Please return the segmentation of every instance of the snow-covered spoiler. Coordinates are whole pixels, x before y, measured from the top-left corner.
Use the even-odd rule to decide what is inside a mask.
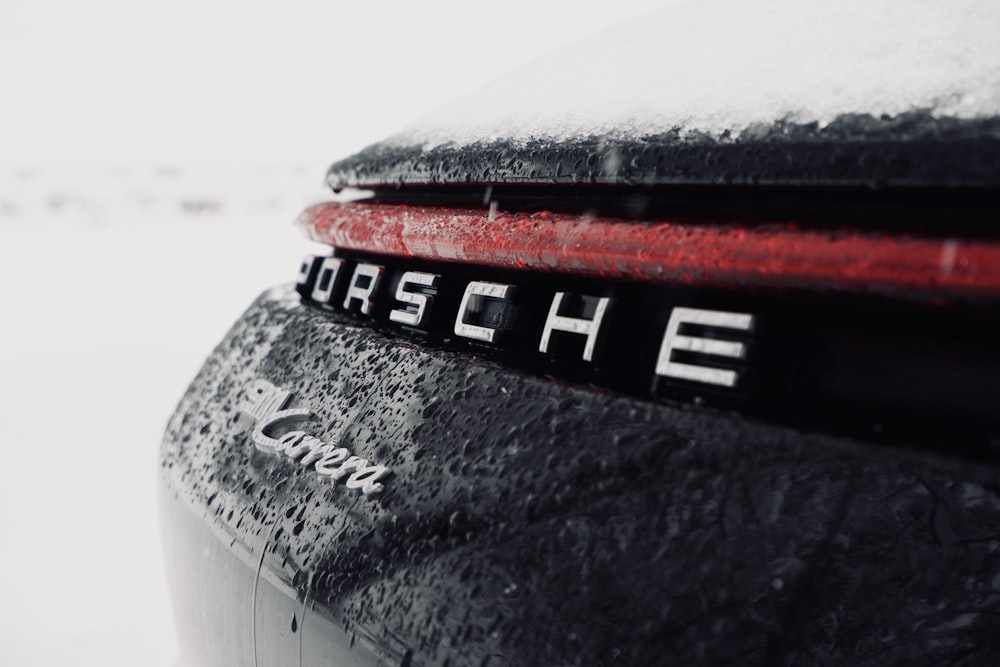
[[[1000,3],[988,0],[955,0],[946,3],[923,0],[769,0],[758,2],[707,0],[670,7],[562,48],[425,117],[392,136],[332,165],[327,178],[332,188],[454,184],[755,185],[865,187],[1000,187],[1000,50],[996,36],[1000,20]]]
[[[712,224],[668,221],[636,222],[612,218],[547,212],[509,212],[470,208],[447,208],[356,202],[320,204],[307,209],[296,222],[312,240],[349,252],[462,263],[508,270],[552,272],[608,280],[626,280],[696,287],[798,289],[881,295],[920,301],[965,300],[992,301],[1000,297],[1000,243],[988,240],[935,238],[858,231],[809,228],[790,222],[760,226],[721,220]]]

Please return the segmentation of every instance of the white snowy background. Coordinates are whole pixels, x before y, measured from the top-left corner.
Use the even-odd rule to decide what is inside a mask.
[[[606,2],[517,0],[503,3],[285,1],[0,0],[0,449],[0,665],[173,665],[178,652],[161,559],[155,490],[157,450],[166,420],[200,363],[252,299],[266,287],[293,279],[300,255],[313,249],[289,223],[304,206],[326,196],[321,182],[327,165],[555,47],[666,3],[638,0]]]

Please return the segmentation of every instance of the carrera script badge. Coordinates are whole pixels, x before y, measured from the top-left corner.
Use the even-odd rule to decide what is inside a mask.
[[[303,466],[312,466],[318,474],[329,477],[334,483],[346,477],[346,488],[358,489],[365,495],[379,494],[384,490],[383,481],[392,473],[386,466],[373,464],[366,459],[352,455],[349,450],[332,443],[325,442],[300,430],[288,431],[277,437],[277,432],[287,429],[289,425],[311,420],[315,417],[308,408],[286,408],[291,398],[291,393],[259,378],[249,389],[245,399],[240,405],[240,411],[255,421],[252,437],[256,447],[262,451],[283,455]]]

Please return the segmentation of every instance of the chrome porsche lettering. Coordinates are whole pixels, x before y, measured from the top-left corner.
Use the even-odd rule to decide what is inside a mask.
[[[392,310],[389,314],[389,319],[398,323],[415,327],[422,326],[427,318],[429,310],[433,303],[434,297],[428,294],[407,290],[411,286],[415,286],[436,289],[440,275],[407,270],[402,276],[395,292],[395,297],[398,302],[416,307],[413,309],[406,306]]]
[[[550,307],[545,323],[538,351],[548,352],[552,333],[556,331],[586,336],[586,342],[582,356],[585,361],[593,361],[596,346],[601,330],[601,325],[609,307],[612,302],[611,298],[605,297],[599,298],[592,318],[580,318],[561,315],[559,311],[567,292],[557,292]]]
[[[333,293],[336,285],[338,276],[343,263],[340,259],[332,257],[323,258],[316,273],[315,283],[310,297],[316,302],[327,304],[331,302]]]
[[[610,284],[594,292],[573,292],[555,287],[573,280],[572,276],[526,275],[524,284],[470,279],[470,266],[459,267],[455,272],[416,270],[363,260],[330,256],[306,258],[300,269],[297,289],[304,299],[329,309],[358,312],[378,321],[393,323],[444,344],[485,345],[517,355],[519,363],[543,364],[543,372],[568,370],[567,364],[576,364],[573,374],[599,378],[617,377],[658,394],[664,391],[691,391],[693,384],[740,393],[747,389],[743,376],[749,363],[748,354],[755,337],[756,316],[746,312],[693,308],[667,303],[669,290],[659,294],[646,286]],[[331,475],[350,459],[335,454],[336,448],[314,454],[317,448],[298,442],[289,451],[299,453]],[[338,274],[351,272],[348,284],[337,285]],[[275,446],[261,434],[262,448]],[[295,415],[283,415],[278,422],[283,423]]]
[[[358,263],[355,268],[343,305],[345,310],[350,310],[352,301],[360,301],[359,311],[367,316],[371,314],[373,302],[371,298],[378,286],[384,270],[381,266],[364,263]]]
[[[296,284],[298,288],[303,289],[310,284],[314,277],[313,270],[319,260],[320,259],[313,255],[307,255],[301,262],[298,276]]]
[[[515,286],[497,283],[474,281],[467,284],[455,322],[454,333],[463,337],[490,342],[494,342],[499,330],[494,327],[478,325],[471,323],[472,315],[483,311],[485,299],[510,302],[515,290]]]
[[[655,369],[656,375],[728,387],[734,387],[739,376],[735,370],[674,361],[673,353],[679,350],[734,359],[744,359],[747,347],[741,342],[679,334],[681,325],[690,324],[716,328],[725,328],[743,331],[750,331],[754,324],[754,318],[751,314],[678,307],[672,310],[662,342]]]
[[[247,393],[247,397],[240,405],[240,410],[256,422],[252,435],[256,447],[260,450],[281,455],[304,466],[312,466],[317,473],[336,481],[350,475],[345,484],[347,488],[360,490],[365,496],[381,493],[385,488],[383,482],[392,472],[385,466],[370,463],[367,459],[352,455],[348,449],[324,441],[301,430],[289,431],[276,438],[273,432],[291,423],[311,420],[315,416],[307,409],[289,409],[285,408],[292,394],[264,380],[257,380]]]

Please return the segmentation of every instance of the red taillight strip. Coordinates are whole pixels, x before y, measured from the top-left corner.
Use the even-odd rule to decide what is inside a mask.
[[[547,212],[529,213],[489,212],[482,210],[357,203],[324,203],[309,208],[297,220],[312,240],[339,248],[376,254],[461,262],[505,269],[538,270],[615,279],[627,279],[697,286],[829,289],[838,291],[879,293],[917,299],[1000,297],[1000,244],[965,240],[919,238],[852,231],[822,231],[805,229],[791,223],[763,226],[746,226],[737,224],[645,223]]]

